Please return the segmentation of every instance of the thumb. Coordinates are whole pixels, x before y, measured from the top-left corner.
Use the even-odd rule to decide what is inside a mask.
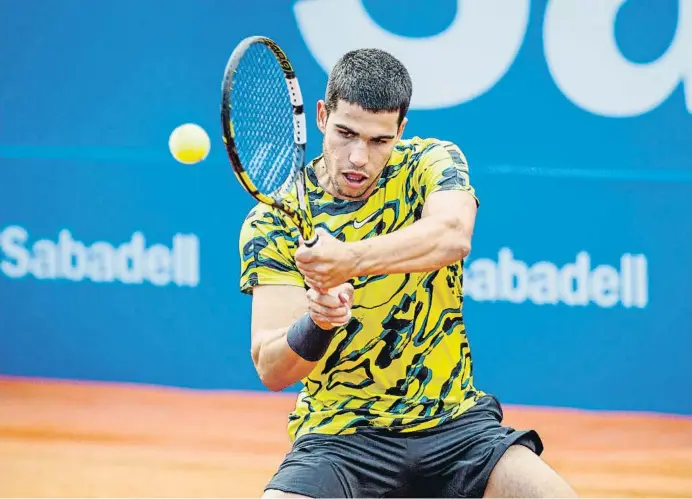
[[[321,227],[317,227],[315,230],[315,234],[318,238],[331,237],[331,234]]]
[[[343,305],[348,305],[350,298],[348,294],[344,292],[340,292],[338,296]]]

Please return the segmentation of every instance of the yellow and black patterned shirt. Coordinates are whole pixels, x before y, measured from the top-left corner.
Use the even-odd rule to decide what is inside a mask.
[[[308,432],[347,434],[366,427],[383,427],[400,431],[412,431],[432,427],[459,415],[472,406],[483,393],[474,387],[470,351],[463,320],[462,261],[433,272],[358,277],[352,280],[355,291],[351,322],[340,328],[326,353],[303,383],[294,411],[289,416],[288,430],[292,441]],[[477,197],[470,183],[468,165],[462,151],[451,142],[416,137],[397,143],[372,195],[362,201],[345,201],[332,197],[318,185],[312,162],[307,165],[307,186],[314,223],[342,241],[356,241],[391,232],[407,226],[419,219],[427,196],[439,190],[463,190]],[[254,286],[276,284],[306,286],[294,260],[300,234],[294,224],[278,210],[259,203],[248,215],[243,225],[239,243],[241,262],[241,291],[251,293]]]

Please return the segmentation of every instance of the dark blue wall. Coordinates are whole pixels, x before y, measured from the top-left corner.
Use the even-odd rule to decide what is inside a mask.
[[[423,11],[414,0],[303,0],[298,2],[194,0],[0,2],[0,373],[154,383],[205,388],[261,389],[249,357],[249,298],[238,293],[238,228],[252,201],[234,179],[223,150],[219,126],[220,80],[227,59],[238,40],[253,34],[269,35],[283,46],[296,66],[312,124],[315,101],[322,96],[330,63],[347,48],[373,44],[395,52],[412,68],[415,96],[406,135],[434,136],[455,141],[467,154],[481,203],[472,256],[467,265],[466,312],[479,386],[508,402],[613,409],[666,411],[692,414],[692,310],[687,292],[692,278],[692,102],[689,85],[692,26],[690,1],[648,0],[602,0],[597,8],[578,1],[434,1]],[[212,135],[212,151],[206,162],[193,167],[176,163],[168,153],[167,140],[172,129],[183,122],[197,122]],[[320,135],[313,125],[308,139],[311,156],[319,151]]]

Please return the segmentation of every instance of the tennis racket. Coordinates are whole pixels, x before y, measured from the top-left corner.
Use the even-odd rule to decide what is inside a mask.
[[[241,41],[232,52],[225,69],[222,86],[221,118],[225,147],[236,176],[245,190],[257,200],[280,210],[290,217],[298,228],[306,245],[313,246],[317,241],[305,188],[305,160],[307,137],[306,119],[300,87],[293,67],[284,51],[271,39],[261,36],[252,36]]]

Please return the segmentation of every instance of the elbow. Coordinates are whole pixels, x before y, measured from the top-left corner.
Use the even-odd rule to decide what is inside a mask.
[[[259,377],[263,385],[268,389],[273,392],[280,392],[289,385],[284,383],[279,379],[275,376],[263,371],[258,370]]]
[[[444,228],[442,232],[445,236],[444,245],[447,265],[463,260],[470,254],[471,248],[471,236],[466,229],[465,225],[460,217],[455,216],[451,216],[444,219]]]
[[[463,260],[470,254],[471,248],[471,242],[470,237],[464,234],[458,238],[456,246],[454,250],[457,256],[457,260]]]
[[[471,248],[470,239],[466,237],[460,236],[462,237],[456,237],[454,241],[450,242],[450,246],[448,250],[448,255],[449,265],[462,261],[467,258],[470,253]]]
[[[260,380],[266,388],[273,392],[278,392],[290,385],[277,375],[276,369],[273,369],[264,362],[262,360],[260,345],[253,345],[251,351],[252,360]]]
[[[278,392],[290,385],[283,379],[277,375],[276,370],[265,366],[256,362],[255,367],[261,382],[268,389],[273,392]]]

